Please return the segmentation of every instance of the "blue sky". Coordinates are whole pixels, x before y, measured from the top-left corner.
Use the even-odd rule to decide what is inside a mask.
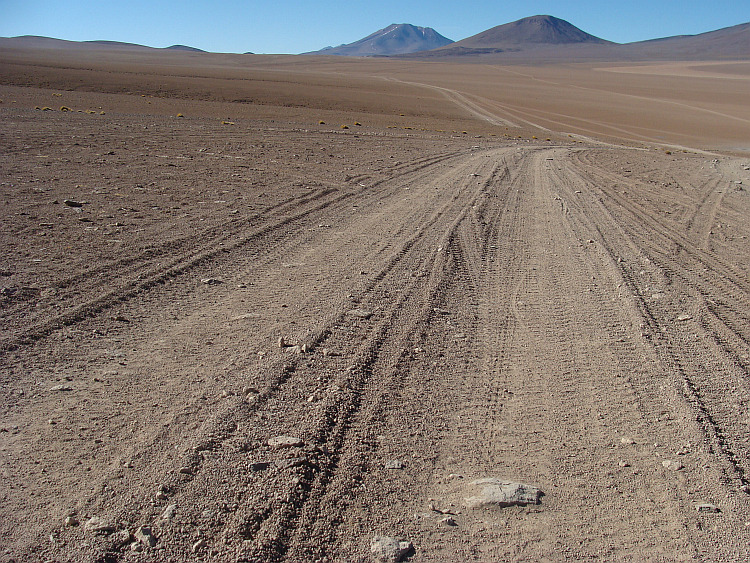
[[[680,34],[695,34],[750,21],[750,0],[715,0],[711,2],[676,0],[597,0],[530,0],[482,1],[433,0],[429,2],[409,0],[324,0],[317,2],[294,0],[249,1],[231,0],[0,0],[0,36],[39,35],[71,40],[90,40],[103,39],[136,43],[157,47],[184,44],[215,52],[298,53],[355,41],[392,23],[409,23],[433,28],[450,39],[459,40],[498,25],[536,14],[547,14],[562,18],[591,34],[617,42],[628,42]]]

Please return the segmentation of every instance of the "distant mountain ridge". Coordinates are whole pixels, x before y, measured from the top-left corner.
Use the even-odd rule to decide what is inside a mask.
[[[549,15],[538,15],[497,26],[457,42],[444,37],[431,28],[419,27],[408,24],[393,24],[353,43],[304,54],[361,56],[390,56],[400,58],[431,59],[488,56],[510,62],[535,62],[540,63],[603,61],[673,61],[700,60],[750,60],[750,22],[694,35],[680,35],[623,44],[614,43],[587,33],[564,20]],[[112,41],[72,41],[27,35],[16,37],[0,37],[0,48],[41,49],[75,49],[165,51],[206,52],[183,44],[163,48],[154,48],[138,44]]]
[[[406,54],[434,49],[454,42],[441,35],[433,29],[428,27],[420,27],[409,24],[393,24],[355,42],[334,47],[327,47],[321,50],[303,54],[318,54],[348,56],[384,56],[400,54]]]
[[[139,44],[125,42],[105,40],[73,41],[40,36],[28,35],[7,38],[0,37],[0,45],[13,45],[21,47],[52,49],[65,49],[98,48],[117,50],[173,50],[205,53],[206,51],[193,47],[182,45],[174,45],[163,48],[157,48]]]

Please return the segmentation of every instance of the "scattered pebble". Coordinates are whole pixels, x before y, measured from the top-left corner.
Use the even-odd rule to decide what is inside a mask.
[[[478,494],[464,499],[467,507],[472,508],[497,507],[506,507],[516,505],[539,504],[542,491],[536,487],[516,482],[506,481],[495,478],[485,478],[470,482],[470,486],[474,488],[482,487]]]
[[[401,541],[395,538],[383,536],[376,536],[372,538],[370,546],[374,561],[384,563],[396,563],[402,560],[413,548],[412,543],[407,541]]]
[[[448,516],[440,520],[440,522],[445,524],[449,526],[457,526],[456,522],[452,517]]]
[[[279,449],[283,448],[300,447],[304,445],[304,441],[297,437],[287,436],[278,436],[273,438],[269,439],[267,443],[270,447]]]
[[[147,526],[141,526],[135,531],[134,536],[137,541],[146,546],[150,547],[154,547],[157,543],[157,539],[153,533],[151,528]]]
[[[714,505],[709,503],[705,503],[703,504],[699,504],[695,507],[697,512],[706,513],[716,513],[720,512],[720,509]]]
[[[67,527],[74,527],[79,525],[79,521],[76,516],[72,515],[66,517],[64,521],[64,525]]]
[[[187,466],[183,466],[177,471],[181,474],[188,475],[193,475],[194,473],[192,468]]]
[[[70,199],[66,199],[62,201],[66,206],[78,208],[83,207],[83,205],[87,203],[88,202],[82,201],[78,201]]]
[[[357,308],[358,309],[353,309],[347,312],[348,315],[359,318],[368,319],[373,315],[373,312],[368,310]]]
[[[677,320],[678,321],[682,322],[690,320],[693,318],[691,315],[682,313],[684,314],[682,314],[678,315]]]
[[[106,521],[99,517],[95,516],[89,519],[84,525],[84,529],[89,532],[98,533],[104,533],[106,534],[115,532],[117,528],[111,523]]]
[[[404,469],[406,466],[404,462],[400,460],[396,459],[392,460],[389,460],[389,461],[385,463],[385,469]]]
[[[635,440],[629,437],[624,437],[619,441],[624,445],[630,445],[635,444]]]
[[[217,285],[223,283],[222,281],[216,278],[203,278],[199,281],[204,284],[209,285]]]
[[[630,467],[630,463],[626,461],[622,460],[620,461],[619,461],[618,465],[623,468]]]
[[[49,390],[54,392],[61,391],[72,391],[73,389],[71,386],[62,384],[60,385],[56,385],[50,388]]]
[[[284,338],[285,337],[279,337],[278,340],[278,347],[281,348],[285,348],[286,346],[286,342]]]
[[[684,465],[678,461],[672,460],[664,460],[662,463],[663,467],[672,471],[678,471],[684,469]]]
[[[205,539],[201,539],[194,543],[192,547],[192,551],[195,553],[199,551],[207,546],[207,543]]]
[[[161,520],[168,521],[174,518],[177,508],[177,504],[169,504],[161,514]]]

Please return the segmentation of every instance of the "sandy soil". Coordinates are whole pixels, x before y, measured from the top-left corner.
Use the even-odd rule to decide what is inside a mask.
[[[0,230],[0,351],[0,561],[369,561],[372,536],[389,536],[413,543],[408,561],[557,561],[570,560],[739,561],[750,552],[750,195],[750,159],[729,147],[748,139],[748,100],[739,98],[743,80],[693,77],[671,98],[665,92],[688,77],[537,67],[495,69],[474,65],[283,58],[220,58],[187,72],[186,58],[165,61],[64,60],[61,55],[5,53],[0,58],[0,182],[4,211]],[[540,504],[472,509],[473,481],[491,476],[541,488]]]

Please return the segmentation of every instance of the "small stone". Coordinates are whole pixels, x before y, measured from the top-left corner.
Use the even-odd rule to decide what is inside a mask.
[[[84,529],[89,532],[98,533],[102,533],[107,534],[112,533],[116,531],[117,527],[111,523],[106,521],[99,517],[95,516],[89,519],[84,525]]]
[[[400,460],[396,459],[395,460],[391,460],[385,463],[385,469],[392,469],[397,470],[404,469],[406,466],[404,462]]]
[[[446,524],[444,525],[453,526],[457,526],[456,522],[452,517],[448,516],[440,520],[440,522]]]
[[[296,447],[300,447],[304,445],[304,441],[297,437],[287,436],[278,436],[273,438],[269,439],[267,443],[270,447],[278,449]]]
[[[470,485],[475,488],[481,487],[479,494],[464,499],[467,507],[472,508],[499,507],[506,507],[516,505],[524,506],[528,504],[539,504],[542,491],[536,487],[516,482],[506,481],[495,478],[485,478],[471,482]]]
[[[283,337],[279,337],[278,342],[278,347],[281,348],[285,348],[287,344],[286,343],[285,339]]]
[[[684,465],[679,462],[674,460],[664,460],[662,463],[663,467],[672,471],[678,471],[684,469]]]
[[[622,461],[619,461],[618,465],[623,468],[630,467],[630,463],[626,462],[628,461],[620,460]]]
[[[120,549],[132,542],[132,537],[129,531],[125,529],[118,531],[111,536],[110,541],[110,545],[116,550]]]
[[[630,445],[635,444],[635,440],[629,437],[624,437],[619,441],[624,445]]]
[[[402,541],[391,537],[381,536],[375,536],[371,541],[370,547],[372,556],[374,561],[382,563],[396,563],[402,560],[413,548],[412,542]]]
[[[177,508],[177,504],[169,504],[162,513],[161,520],[168,521],[174,518]]]
[[[62,385],[56,385],[50,388],[49,390],[54,392],[63,391],[72,391],[73,389],[74,388],[68,385],[60,384]]]
[[[708,503],[699,504],[695,507],[697,512],[704,513],[718,513],[720,512],[719,508],[712,504]]]
[[[302,347],[298,345],[294,345],[287,348],[291,353],[300,354],[302,354]]]
[[[177,471],[181,474],[188,475],[193,475],[193,473],[194,473],[192,468],[187,466],[183,466]]]
[[[209,285],[217,285],[223,283],[222,281],[216,278],[203,278],[199,281],[204,284]]]
[[[79,520],[73,515],[71,515],[66,517],[64,521],[64,525],[67,527],[74,527],[79,525]]]
[[[160,501],[164,501],[167,500],[168,497],[167,496],[163,491],[159,491],[155,496],[156,500]]]
[[[135,531],[134,536],[136,540],[145,546],[153,547],[157,544],[157,539],[154,535],[151,528],[147,526],[141,526]]]
[[[365,309],[357,308],[358,309],[353,309],[347,312],[348,315],[351,316],[364,319],[369,319],[373,314],[373,312]]]
[[[692,319],[693,317],[691,315],[687,314],[681,314],[677,316],[677,321],[682,322],[684,322]]]
[[[207,546],[207,543],[205,539],[201,539],[194,543],[192,547],[192,551],[195,553],[199,551]]]
[[[138,542],[135,542],[130,545],[130,550],[133,552],[142,552],[144,549],[144,545]]]
[[[304,344],[300,346],[300,349],[302,353],[308,353],[310,350],[310,348],[308,344]]]
[[[83,207],[83,205],[87,203],[84,201],[78,201],[70,199],[66,199],[62,202],[67,206],[77,208]]]
[[[283,459],[275,461],[274,465],[277,469],[282,470],[288,469],[305,465],[307,462],[307,458],[300,456],[296,457]]]

